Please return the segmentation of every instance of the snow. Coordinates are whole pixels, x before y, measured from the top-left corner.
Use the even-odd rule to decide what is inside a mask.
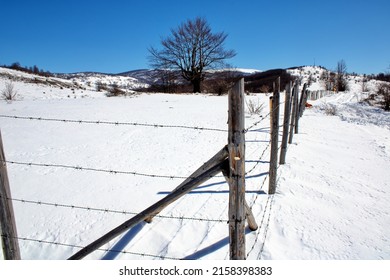
[[[257,69],[241,68],[224,68],[220,69],[211,69],[206,71],[210,73],[220,72],[229,71],[240,72],[244,74],[252,74],[260,72],[262,72],[262,71]]]
[[[178,177],[188,176],[224,146],[227,140],[227,133],[219,131],[179,128],[44,121],[0,117],[0,125],[7,161],[73,166],[78,168],[42,167],[7,163],[22,259],[66,259],[79,250],[78,246],[85,246],[163,197],[184,180],[179,178],[165,178],[106,172],[112,170]],[[389,193],[390,181],[390,115],[382,110],[357,103],[363,98],[357,87],[349,92],[331,95],[312,102],[313,108],[307,109],[300,123],[300,133],[295,135],[292,143],[288,148],[286,164],[279,167],[277,193],[273,196],[267,196],[269,121],[268,117],[246,134],[246,155],[247,163],[246,196],[260,229],[246,234],[246,251],[250,260],[257,259],[390,259]],[[74,90],[45,85],[14,81],[19,99],[10,103],[0,100],[0,115],[10,115],[59,119],[141,123],[227,129],[227,96],[195,95],[142,94],[129,97],[108,97],[92,90]],[[226,223],[228,207],[228,186],[220,174],[166,208],[151,224],[143,223],[124,233],[85,258],[88,259],[188,259],[219,260],[228,259],[228,227]],[[259,94],[252,94],[246,98],[260,101],[267,109],[269,97]],[[324,104],[333,104],[337,108],[335,116],[325,115]],[[260,120],[258,116],[246,114],[246,127]],[[8,79],[0,76],[0,91]],[[101,171],[79,170],[79,167],[98,169]]]

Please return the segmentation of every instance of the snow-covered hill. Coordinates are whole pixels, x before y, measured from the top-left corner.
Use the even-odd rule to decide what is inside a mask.
[[[0,99],[0,126],[3,139],[21,252],[23,259],[66,259],[80,249],[166,195],[226,144],[227,96],[199,95],[140,94],[133,98],[125,97],[107,98],[104,93],[90,89],[72,88],[76,81],[56,78],[49,79],[68,84],[68,88],[57,85],[32,82],[36,77],[0,69],[15,76],[21,75],[13,81],[18,94],[17,100],[9,103]],[[279,167],[277,193],[273,197],[267,194],[269,159],[269,118],[265,118],[246,134],[246,198],[260,227],[257,231],[246,233],[246,252],[249,259],[390,259],[390,212],[390,184],[390,113],[358,102],[362,94],[358,87],[351,86],[348,92],[331,95],[313,102],[313,107],[306,110],[300,123],[300,133],[295,135],[287,153],[287,163]],[[223,176],[216,176],[167,208],[149,224],[143,223],[119,236],[92,254],[87,259],[196,259],[212,260],[228,258],[228,227],[227,222],[228,188]],[[246,98],[264,106],[263,116],[268,112],[268,96],[261,94],[249,94]],[[261,117],[246,113],[246,128],[259,121]],[[303,68],[302,80],[319,69]],[[333,115],[327,115],[324,109],[330,103],[336,108]],[[9,79],[8,75],[0,75],[0,91]],[[320,80],[311,84],[321,89]],[[358,83],[357,78],[350,79],[350,84]],[[199,127],[213,129],[200,131]]]
[[[64,74],[56,74],[61,77],[72,81],[75,83],[81,84],[88,88],[93,89],[98,89],[99,85],[103,85],[107,87],[117,86],[122,89],[127,90],[132,90],[146,87],[150,86],[148,82],[143,80],[142,81],[134,77],[125,75],[119,75],[99,73],[89,72],[80,72],[82,73]]]
[[[326,90],[326,77],[329,77],[332,71],[322,67],[318,66],[304,66],[300,67],[288,69],[287,68],[287,72],[293,76],[301,78],[301,84],[305,83],[309,84],[308,89],[313,91],[318,90]],[[367,78],[363,75],[356,75],[346,74],[346,78],[349,92],[358,93],[368,93],[376,91],[379,82],[376,80]]]

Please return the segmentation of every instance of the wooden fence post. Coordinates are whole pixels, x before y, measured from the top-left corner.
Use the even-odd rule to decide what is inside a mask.
[[[295,109],[294,114],[295,112],[294,129],[294,133],[297,134],[298,134],[299,128],[299,86],[298,81],[297,79],[295,86],[295,99],[294,99],[296,103]]]
[[[245,199],[246,217],[246,219],[248,223],[248,226],[251,231],[254,231],[258,229],[258,226],[255,219],[252,211]],[[229,172],[230,167],[228,165],[226,168],[222,170],[222,172],[224,176],[226,181],[229,185],[230,187],[230,183]]]
[[[269,185],[268,194],[274,194],[276,190],[277,165],[278,149],[278,144],[279,122],[279,111],[280,89],[280,77],[278,77],[274,86],[274,91],[272,99],[272,107],[271,116],[272,120],[271,133],[271,153],[270,157],[269,180]]]
[[[299,106],[299,117],[300,119],[303,115],[304,109],[305,111],[305,106],[307,99],[307,84],[305,83],[303,88],[302,90]]]
[[[288,143],[291,144],[293,139],[294,129],[295,128],[296,112],[297,103],[296,96],[297,96],[296,91],[296,85],[294,84],[292,88],[292,92],[291,103],[292,107],[291,112],[291,116],[290,127]]]
[[[289,130],[289,124],[291,108],[291,91],[292,83],[290,82],[286,85],[285,102],[284,113],[283,128],[283,132],[280,157],[279,163],[281,164],[285,164],[286,154],[287,150],[287,146]]]
[[[0,132],[0,212],[1,236],[4,258],[4,259],[9,260],[20,260],[21,258],[19,246],[17,238],[16,224],[14,214],[9,183],[6,165],[6,161],[2,142],[1,131]]]
[[[228,135],[229,163],[229,208],[228,212],[229,218],[229,234],[230,246],[229,244],[230,259],[235,260],[242,260],[246,259],[245,248],[245,222],[246,218],[245,197],[245,135],[244,131],[245,127],[244,96],[244,80],[242,77],[233,87],[229,92],[228,98],[229,106],[229,113],[228,126],[229,130]]]

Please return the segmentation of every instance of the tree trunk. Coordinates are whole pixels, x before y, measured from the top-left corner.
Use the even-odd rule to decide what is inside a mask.
[[[200,93],[201,91],[201,78],[199,77],[197,77],[192,80],[191,81],[191,82],[193,86],[193,93]]]

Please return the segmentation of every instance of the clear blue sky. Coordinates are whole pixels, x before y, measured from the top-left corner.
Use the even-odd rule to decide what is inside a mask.
[[[32,1],[10,0],[0,0],[0,64],[10,64],[17,61],[23,66],[36,66],[52,72],[96,71],[114,73],[149,67],[147,58],[148,54],[147,48],[151,46],[159,47],[160,38],[169,35],[170,29],[189,19],[199,16],[205,17],[210,24],[213,31],[225,31],[228,35],[225,46],[236,51],[238,55],[229,61],[233,66],[241,68],[253,68],[263,70],[315,64],[334,69],[339,60],[344,59],[349,72],[366,73],[377,73],[387,71],[390,64],[390,0],[325,0],[321,1],[297,0],[284,1],[260,0],[195,0],[191,1],[173,0],[112,0],[108,1],[94,0],[36,0]]]

